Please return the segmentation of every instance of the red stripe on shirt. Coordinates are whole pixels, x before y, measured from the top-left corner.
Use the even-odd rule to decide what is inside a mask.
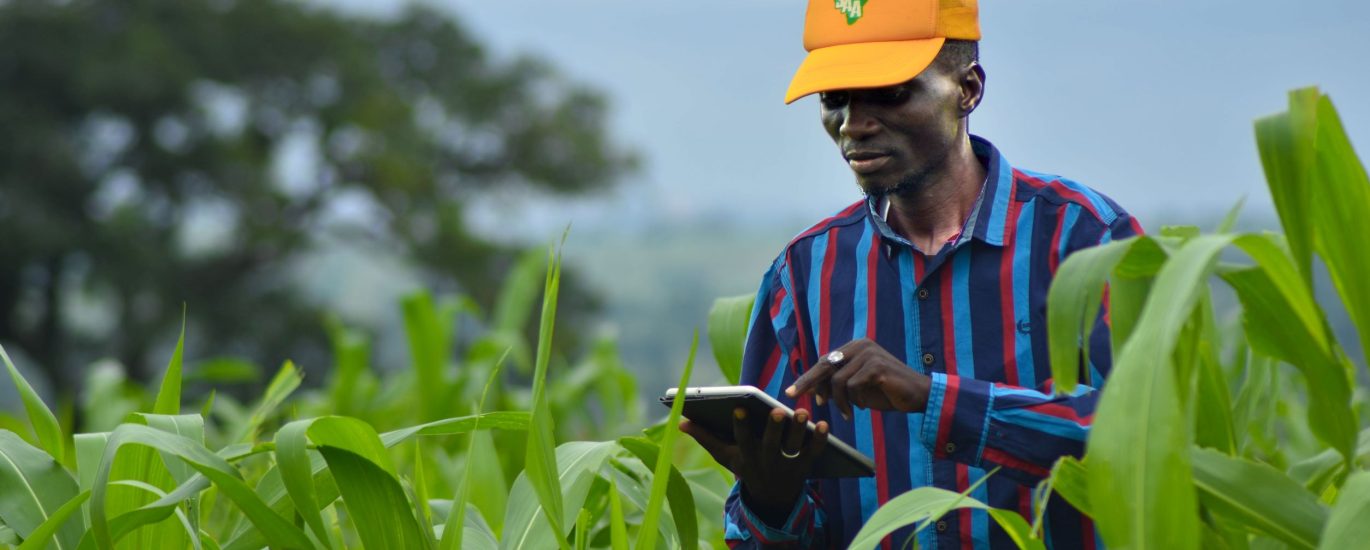
[[[1019,500],[1019,512],[1023,518],[1035,518],[1035,514],[1033,514],[1033,507],[1031,491],[1028,487],[1021,485],[1018,486]]]
[[[1054,417],[1072,421],[1078,424],[1087,426],[1092,423],[1092,414],[1089,414],[1081,416],[1075,409],[1058,403],[1047,402],[1028,407],[1029,410]]]
[[[1049,272],[1054,274],[1057,270],[1060,260],[1060,246],[1065,218],[1067,217],[1064,210],[1057,213],[1057,220],[1050,244],[1048,259]]]
[[[867,309],[866,330],[866,337],[874,341],[877,337],[877,313],[879,301],[877,277],[879,270],[880,252],[883,248],[879,234],[874,234],[867,258],[866,305]],[[876,475],[878,503],[882,505],[890,499],[886,454],[885,449],[886,445],[883,422],[883,414],[878,411],[870,411],[870,418],[874,452],[876,456],[877,476]],[[889,545],[890,541],[887,537],[884,544]]]
[[[982,459],[992,463],[1019,470],[1038,476],[1044,477],[1049,475],[1049,471],[1041,467],[1021,460],[991,447],[985,446],[982,452]]]
[[[1015,255],[1016,231],[1011,231],[1006,228],[1016,228],[1020,205],[1016,200],[1009,203],[1005,224],[1006,236],[1001,253],[1000,278],[1000,294],[1001,300],[1000,309],[1002,321],[1002,340],[1004,359],[1004,376],[1007,383],[1015,386],[1019,385],[1018,372],[1016,364],[1016,326],[1013,287],[1013,270]]]
[[[955,350],[955,329],[952,290],[953,286],[952,279],[952,266],[947,266],[943,269],[940,293],[941,299],[941,316],[943,340],[943,352],[945,371],[948,375],[957,375],[957,369]]]
[[[798,359],[802,365],[808,365],[816,362],[816,358],[807,350],[808,339],[800,336],[797,340],[800,356]],[[804,321],[804,316],[800,314],[800,308],[796,304],[795,313],[795,319],[797,334],[803,335],[810,334],[806,329]],[[785,269],[788,273],[790,288],[797,288],[793,270]],[[793,254],[793,249],[786,252],[786,263],[792,265],[792,259],[789,255]]]
[[[780,346],[775,346],[771,351],[758,378],[758,386],[762,388],[769,386],[775,374],[781,355],[781,350]]]
[[[934,457],[942,458],[946,456],[945,446],[951,427],[956,408],[956,402],[959,391],[959,377],[949,376],[946,379],[946,385],[941,410],[937,412],[939,416],[936,448],[934,450]]]
[[[818,353],[827,353],[830,349],[829,345],[830,341],[831,281],[836,258],[838,239],[840,228],[835,226],[829,233],[821,273],[821,292],[820,319],[818,325]]]
[[[959,528],[962,545],[964,547],[973,540],[972,525],[972,508],[962,508],[958,510],[958,518]],[[956,466],[957,486],[956,491],[959,493],[964,493],[970,488],[968,466],[958,462]]]

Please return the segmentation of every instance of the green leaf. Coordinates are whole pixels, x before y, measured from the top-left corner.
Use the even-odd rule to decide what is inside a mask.
[[[123,424],[111,434],[93,483],[91,509],[91,527],[95,541],[101,549],[113,548],[115,538],[107,517],[106,498],[111,481],[110,476],[117,453],[125,445],[145,446],[174,455],[183,460],[216,485],[218,489],[238,506],[271,546],[306,548],[313,546],[306,535],[284,518],[274,513],[246,484],[237,470],[225,460],[193,440],[137,424]],[[153,502],[147,508],[161,508],[163,503]]]
[[[248,419],[238,430],[232,441],[241,442],[251,442],[261,424],[271,417],[275,412],[300,385],[303,379],[303,375],[291,361],[285,361],[274,376]]]
[[[478,429],[525,430],[528,425],[528,412],[494,412],[481,415],[444,419],[380,434],[381,443],[387,448],[403,443],[416,436],[433,436],[466,434]],[[288,515],[294,511],[279,471],[274,467],[266,472],[258,483],[256,491],[260,498],[279,514]],[[336,487],[329,488],[322,484],[330,478],[326,471],[327,466],[321,456],[311,456],[311,469],[319,495],[319,503],[332,502],[338,495]],[[223,545],[226,550],[243,550],[260,548],[267,544],[255,531],[245,526],[235,530],[228,541]],[[327,481],[329,487],[333,482]]]
[[[592,484],[604,463],[617,447],[615,442],[589,442],[577,441],[563,444],[556,449],[556,463],[559,468],[552,490],[556,491],[566,505],[561,521],[554,524],[548,521],[546,509],[536,497],[536,491],[532,486],[533,481],[526,471],[517,478],[509,494],[509,502],[501,545],[502,549],[549,548],[562,544],[569,546],[565,541],[568,530],[564,527],[574,522],[574,516],[583,506]]]
[[[742,358],[755,298],[752,294],[739,296],[719,298],[715,300],[708,314],[707,332],[710,345],[717,363],[729,384],[738,384],[740,379]]]
[[[274,437],[276,462],[281,478],[294,505],[295,510],[326,548],[331,548],[328,542],[327,532],[321,513],[307,449],[308,440],[307,431],[313,423],[313,419],[290,422],[278,430]]]
[[[381,434],[381,439],[386,447],[392,447],[415,436],[461,435],[479,429],[494,429],[516,431],[528,430],[531,422],[530,413],[522,411],[499,411],[476,415],[444,419],[392,431]]]
[[[877,547],[886,536],[905,526],[934,519],[951,510],[965,508],[985,510],[1015,542],[1021,548],[1045,549],[1042,541],[1032,538],[1030,527],[1024,519],[1015,512],[992,508],[979,501],[961,494],[934,487],[919,487],[898,496],[882,505],[860,529],[848,548],[856,550],[864,550]],[[897,545],[903,541],[895,541]]]
[[[500,506],[504,505],[505,490],[503,473],[497,456],[491,460],[493,442],[487,431],[472,433],[467,449],[466,460],[456,497],[452,501],[457,513],[450,514],[438,546],[443,550],[450,550],[462,547],[465,527],[465,514],[472,482],[472,473],[474,465],[478,460],[487,471],[483,477],[478,479],[493,480],[497,482],[496,486],[483,485],[482,488],[498,495],[483,495],[482,501],[486,503],[491,496],[497,498]],[[475,410],[476,416],[482,413],[490,389],[497,379],[508,353],[507,352],[497,360],[488,376]],[[485,451],[484,455],[478,458],[477,451],[478,446]]]
[[[1184,244],[1160,270],[1131,337],[1122,348],[1099,403],[1087,445],[1090,502],[1117,503],[1106,507],[1093,506],[1094,517],[1108,546],[1140,548],[1195,548],[1200,536],[1195,495],[1190,472],[1188,418],[1177,393],[1188,380],[1177,380],[1177,372],[1169,363],[1181,331],[1200,296],[1207,291],[1206,282],[1219,252],[1235,238],[1227,234],[1196,237]]]
[[[3,346],[0,346],[0,355],[18,392],[33,429],[43,449],[56,460],[60,461],[65,459],[65,438],[56,417],[15,367]]]
[[[116,485],[110,488],[107,496],[102,496],[93,479],[91,488],[92,492],[91,509],[94,522],[94,509],[97,504],[104,506],[107,517],[118,519],[124,516],[145,520],[128,540],[121,544],[121,548],[185,547],[189,545],[185,530],[170,518],[178,502],[168,507],[155,507],[154,512],[145,509],[159,499],[150,493]],[[176,480],[168,469],[167,462],[156,449],[138,445],[121,449],[114,455],[109,480],[137,480],[164,490],[175,488]],[[148,425],[146,416],[135,413],[128,417],[125,425]],[[112,450],[107,445],[102,451],[100,458],[101,463]],[[118,541],[124,533],[111,529],[113,541]],[[166,432],[161,425],[151,427]],[[183,465],[178,461],[173,461],[178,467]],[[139,509],[145,513],[134,514]]]
[[[12,529],[22,538],[27,539],[56,513],[62,505],[74,499],[78,493],[77,484],[70,474],[47,453],[30,445],[12,431],[0,430],[0,522]],[[74,550],[79,542],[82,530],[79,522],[71,522],[61,527],[55,542],[56,549]]]
[[[80,539],[80,521],[73,522],[68,526],[68,521],[77,511],[81,510],[90,495],[90,491],[83,491],[61,506],[46,520],[29,534],[17,550],[42,550],[47,547],[49,542],[53,542],[57,550],[72,548]],[[59,530],[66,531],[65,527],[70,528],[72,524],[77,527],[75,538],[70,545],[59,542],[61,538],[67,535],[58,535]],[[53,540],[53,536],[58,536],[59,540]]]
[[[465,519],[463,531],[466,535],[460,548],[464,550],[497,550],[499,546],[498,540],[495,534],[496,530],[492,529],[483,517],[479,509],[472,505],[468,504],[464,515]]]
[[[182,369],[185,329],[185,309],[183,304],[183,317],[178,341],[163,378],[160,389],[156,397],[153,413],[158,414],[175,415],[180,413],[180,407],[182,376]]]
[[[1104,282],[1132,245],[1129,241],[1119,241],[1079,251],[1069,256],[1059,267],[1048,294],[1048,338],[1052,374],[1058,393],[1074,392],[1081,369],[1081,351],[1089,348],[1081,342],[1087,342],[1102,301]]]
[[[340,415],[354,415],[360,408],[359,398],[357,389],[363,376],[367,373],[369,361],[369,343],[365,336],[359,332],[345,327],[334,319],[328,323],[328,331],[334,356],[334,367],[331,372],[332,376],[329,382],[330,402],[333,412]]]
[[[1132,334],[1153,284],[1155,276],[1168,257],[1167,248],[1162,245],[1162,240],[1144,236],[1134,239],[1124,258],[1115,267],[1109,282],[1109,305],[1111,350],[1115,357]],[[1084,347],[1083,351],[1088,354],[1088,347]],[[1087,333],[1084,341],[1088,341]]]
[[[1318,548],[1324,550],[1363,547],[1370,538],[1370,521],[1365,521],[1370,515],[1370,472],[1363,471],[1351,475],[1340,489],[1338,498],[1330,513]]]
[[[1343,471],[1342,466],[1345,462],[1343,456],[1337,451],[1333,449],[1328,449],[1323,452],[1305,459],[1290,466],[1288,473],[1289,477],[1302,485],[1310,492],[1314,494],[1322,494],[1332,483],[1339,473]]]
[[[1359,331],[1363,357],[1370,358],[1370,257],[1360,236],[1370,235],[1370,179],[1352,146],[1329,97],[1321,96],[1316,103],[1316,121],[1315,158],[1312,175],[1314,185],[1304,191],[1309,201],[1315,248],[1322,259],[1350,317]]]
[[[422,421],[442,417],[441,408],[448,402],[442,397],[447,393],[448,382],[445,375],[447,355],[451,350],[449,325],[437,316],[431,296],[426,291],[419,291],[404,297],[402,304],[404,324],[413,366],[413,394],[419,400],[417,404]]]
[[[1211,298],[1205,294],[1195,311],[1191,321],[1195,332],[1190,341],[1194,347],[1193,354],[1196,369],[1193,413],[1195,432],[1195,442],[1199,445],[1218,449],[1230,455],[1236,451],[1236,440],[1232,415],[1231,396],[1227,380],[1223,371],[1219,354],[1222,344],[1216,325]]]
[[[648,509],[652,478],[651,466],[635,461],[611,460],[601,472],[603,477],[614,482],[624,502],[633,505],[628,509],[635,509],[644,512]],[[662,542],[657,547],[665,546],[669,547],[669,541],[679,539],[674,522],[660,521],[655,525]],[[607,482],[603,488],[606,494],[609,488]],[[669,516],[675,515],[667,511],[662,511]],[[641,524],[637,528],[641,531]]]
[[[1063,497],[1069,504],[1085,515],[1091,515],[1091,508],[1089,502],[1089,497],[1087,471],[1085,465],[1072,456],[1064,456],[1053,465],[1051,476],[1052,490]]]
[[[684,403],[684,389],[688,386],[698,345],[698,333],[696,330],[678,386],[682,391],[676,393],[666,424],[667,428],[662,434],[659,444],[660,451],[656,458],[650,499],[644,512],[645,516],[638,534],[637,550],[652,550],[656,549],[657,524],[665,500],[670,474],[674,469],[671,464],[674,446],[679,430],[670,428],[679,425]],[[676,516],[689,516],[693,520],[692,514],[687,513]]]
[[[623,508],[616,483],[615,483],[611,477],[609,494],[611,515],[610,516],[610,524],[611,550],[629,550],[628,537]]]
[[[371,457],[358,454],[352,450],[370,450],[374,445],[353,445],[349,448],[320,444],[319,451],[327,463],[363,546],[370,548],[426,548],[428,539],[421,531],[403,490],[394,475]],[[380,441],[371,433],[376,446]],[[320,427],[316,424],[310,436]]]
[[[1351,392],[1348,372],[1334,347],[1333,337],[1310,289],[1302,283],[1291,261],[1269,237],[1243,236],[1235,243],[1257,262],[1257,267],[1223,273],[1222,277],[1236,292],[1243,306],[1243,323],[1251,346],[1260,353],[1283,360],[1297,367],[1307,381],[1311,392],[1320,398],[1308,401],[1309,427],[1319,439],[1335,448],[1348,460],[1352,457],[1356,434],[1356,421],[1350,406]]]
[[[560,257],[549,250],[541,320],[533,381],[533,398],[525,461],[525,474],[536,495],[537,500],[546,512],[545,516],[554,533],[564,533],[562,494],[559,490],[557,456],[555,445],[553,420],[546,396],[546,380],[550,356],[560,277]],[[564,550],[569,547],[563,537],[556,537],[556,543]]]
[[[688,482],[678,469],[671,465],[666,492],[666,499],[669,504],[677,533],[679,547],[690,550],[698,547],[698,529],[693,492]],[[658,444],[644,437],[623,437],[617,442],[641,461],[645,465],[658,463],[660,456]],[[644,509],[650,507],[650,503],[645,503]]]
[[[1221,233],[1226,233],[1230,232],[1235,228],[1238,217],[1247,199],[1247,195],[1243,195],[1228,211],[1214,232]]]
[[[591,516],[590,510],[582,508],[577,516],[575,525],[574,534],[575,539],[574,546],[576,550],[587,550],[587,533],[590,528]]]
[[[109,436],[108,432],[101,433],[79,434],[74,435],[74,443],[77,466],[76,471],[79,489],[84,492],[89,493],[93,487],[95,478],[101,461],[103,457]],[[85,524],[89,526],[89,504],[82,506]]]
[[[1310,174],[1315,157],[1313,145],[1316,132],[1315,106],[1319,93],[1315,87],[1291,91],[1289,112],[1258,119],[1255,124],[1256,139],[1268,186],[1296,265],[1305,283],[1311,286],[1314,230],[1309,203],[1314,193]]]
[[[186,539],[194,550],[200,550],[202,546],[199,540],[199,532],[187,517],[186,510],[174,506],[166,508],[174,513],[175,517],[179,522],[178,527],[184,530]],[[167,499],[171,495],[155,486],[138,480],[117,480],[109,483],[113,485],[132,488],[146,493],[160,501]],[[194,490],[180,493],[178,501],[183,502],[193,497],[194,493],[203,489],[199,485]],[[127,516],[138,515],[136,513],[113,519],[112,525],[119,525],[121,521],[131,519]],[[123,529],[115,528],[115,532],[123,533]]]
[[[1231,456],[1209,449],[1195,448],[1192,453],[1195,486],[1200,490],[1201,500],[1207,508],[1257,532],[1277,538],[1295,547],[1312,548],[1316,546],[1319,533],[1327,519],[1327,510],[1318,502],[1317,497],[1281,472],[1265,464]]]

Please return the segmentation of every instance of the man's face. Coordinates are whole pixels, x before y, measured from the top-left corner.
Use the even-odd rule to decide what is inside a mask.
[[[962,106],[962,88],[957,75],[935,62],[917,77],[902,84],[881,88],[832,91],[820,94],[822,124],[856,175],[857,183],[866,193],[877,196],[895,192],[899,193],[922,188],[928,174],[938,169],[945,161],[958,136],[959,124],[964,112]]]

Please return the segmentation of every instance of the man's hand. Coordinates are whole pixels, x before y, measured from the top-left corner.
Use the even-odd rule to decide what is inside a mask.
[[[733,430],[735,443],[726,443],[708,432],[704,427],[686,420],[681,423],[680,429],[695,438],[713,457],[716,461],[733,472],[742,483],[744,501],[750,509],[769,525],[781,525],[802,494],[815,457],[821,453],[827,442],[829,425],[822,421],[817,423],[813,437],[807,437],[806,425],[811,415],[805,408],[796,410],[793,419],[787,418],[783,409],[778,408],[771,410],[762,439],[758,442],[749,429],[744,408],[736,408],[734,412]]]
[[[875,342],[864,338],[839,347],[842,359],[835,365],[826,356],[796,380],[786,391],[787,396],[794,398],[807,393],[816,393],[816,403],[822,404],[829,398],[845,418],[850,419],[853,405],[867,409],[909,412],[925,411],[932,379],[900,361]]]

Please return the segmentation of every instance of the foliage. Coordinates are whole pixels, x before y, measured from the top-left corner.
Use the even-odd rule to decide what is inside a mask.
[[[634,539],[638,548],[722,546],[722,499],[730,482],[699,448],[674,444],[681,404],[677,403],[664,421],[632,436],[639,421],[629,392],[601,392],[581,379],[619,381],[627,374],[601,350],[574,367],[552,354],[550,339],[556,316],[560,258],[552,257],[541,288],[532,277],[510,279],[502,295],[516,304],[530,305],[529,296],[543,295],[542,319],[532,393],[520,385],[518,373],[501,369],[511,355],[530,352],[520,333],[482,332],[467,347],[451,344],[460,300],[432,301],[421,293],[404,300],[402,309],[433,313],[411,316],[407,325],[415,366],[383,381],[369,371],[362,337],[341,327],[333,328],[339,361],[328,384],[312,393],[297,394],[300,372],[288,361],[250,411],[229,397],[209,397],[201,414],[183,414],[177,401],[180,355],[173,356],[157,395],[136,400],[142,412],[132,412],[106,433],[56,434],[71,456],[53,457],[51,444],[34,447],[31,433],[46,429],[51,412],[35,395],[23,432],[0,431],[0,500],[1,547],[106,548],[549,548],[625,547]],[[596,414],[602,423],[590,441],[570,441],[561,419]],[[431,397],[440,403],[426,408],[414,402]],[[467,350],[460,363],[452,363],[453,351]],[[690,358],[679,383],[690,381]],[[328,414],[347,409],[355,416]],[[27,383],[12,370],[21,389]]]
[[[1314,289],[1320,259],[1365,347],[1370,344],[1370,265],[1359,237],[1370,232],[1370,179],[1353,151],[1330,100],[1313,88],[1291,92],[1289,111],[1256,121],[1256,136],[1268,182],[1286,235],[1229,232],[1230,220],[1215,234],[1202,235],[1197,228],[1179,227],[1078,252],[1062,264],[1049,294],[1050,353],[1057,392],[1073,392],[1082,365],[1078,342],[1086,338],[1107,286],[1115,366],[1098,405],[1083,461],[1064,457],[1036,492],[1035,507],[1040,511],[1049,497],[1060,496],[1093,519],[1109,548],[1243,548],[1274,545],[1302,548],[1344,548],[1364,545],[1370,469],[1370,434],[1360,413],[1366,394],[1356,390],[1357,368],[1333,332]],[[892,529],[931,516],[913,514],[949,497],[941,494],[896,498],[876,513],[902,517],[896,526],[868,524],[867,530]],[[1241,303],[1241,326],[1231,331],[1217,324],[1211,279],[1220,279]],[[1021,547],[1037,546],[1038,540],[1018,541]]]
[[[0,339],[27,353],[59,388],[77,388],[79,368],[97,357],[115,356],[139,382],[155,373],[150,356],[175,337],[174,303],[194,304],[188,324],[199,346],[261,361],[289,355],[317,367],[327,355],[318,304],[290,283],[307,255],[335,242],[396,255],[418,269],[425,283],[442,289],[460,289],[489,307],[499,282],[516,260],[518,252],[471,233],[465,218],[470,203],[494,192],[582,193],[605,187],[634,165],[633,157],[611,144],[605,128],[606,103],[598,93],[566,81],[537,58],[494,59],[450,15],[416,5],[392,20],[362,19],[287,0],[14,0],[0,3],[0,183],[0,255]]]

